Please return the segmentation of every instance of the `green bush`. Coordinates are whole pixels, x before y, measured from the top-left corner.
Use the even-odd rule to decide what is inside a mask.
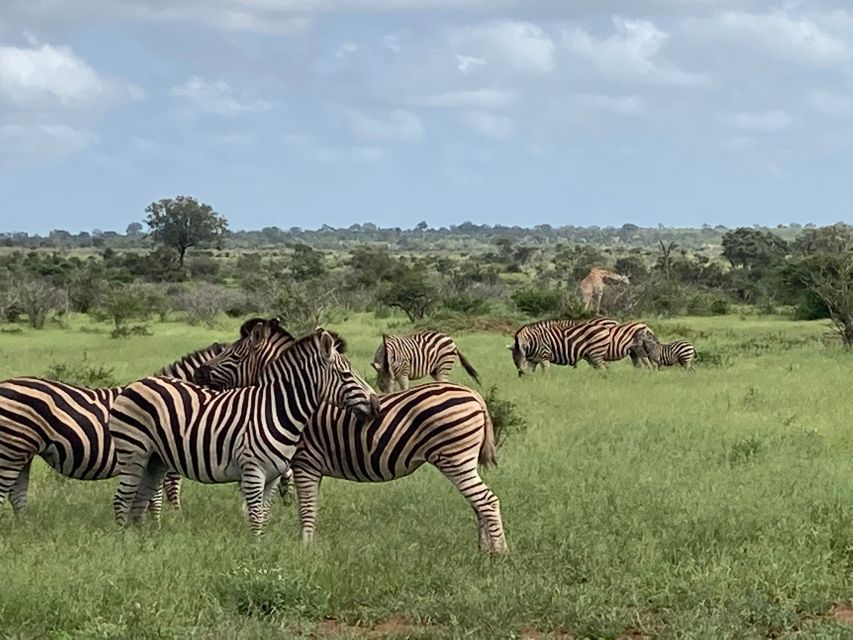
[[[562,306],[562,295],[560,291],[553,289],[526,288],[516,290],[510,297],[517,309],[526,314],[532,316],[558,315],[561,310]]]
[[[52,363],[44,372],[46,378],[80,386],[91,387],[114,387],[119,385],[114,375],[113,369],[89,362],[84,352],[82,361],[69,361]]]
[[[527,429],[529,425],[515,402],[501,398],[496,386],[491,386],[484,398],[488,407],[492,421],[495,435],[495,441],[498,448],[502,447],[508,438],[523,434]]]

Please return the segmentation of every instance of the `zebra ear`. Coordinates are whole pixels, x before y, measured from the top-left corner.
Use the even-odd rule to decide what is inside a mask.
[[[251,341],[253,345],[257,347],[265,340],[266,336],[266,328],[265,323],[259,322],[252,327],[249,336]]]
[[[327,332],[321,329],[320,330],[320,350],[323,357],[328,363],[332,363],[334,359],[335,349],[335,345],[334,338]]]
[[[381,365],[374,361],[370,363],[372,364],[371,365],[377,372],[381,371]]]

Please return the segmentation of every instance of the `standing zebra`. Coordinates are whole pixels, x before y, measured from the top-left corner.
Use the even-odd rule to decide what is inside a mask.
[[[449,336],[436,331],[428,330],[401,336],[391,336],[383,335],[383,343],[376,351],[372,364],[378,375],[378,388],[383,393],[390,393],[394,380],[402,391],[408,389],[410,380],[416,380],[430,375],[437,382],[446,382],[457,356],[465,371],[480,385],[478,373]]]
[[[479,476],[478,467],[497,463],[492,423],[487,407],[479,394],[462,386],[439,382],[420,386],[380,398],[380,415],[371,421],[362,420],[352,411],[323,403],[304,430],[289,470],[284,474],[280,491],[284,491],[292,478],[297,489],[303,542],[311,542],[314,534],[320,483],[324,476],[359,482],[384,482],[407,476],[426,462],[436,466],[463,495],[476,513],[480,548],[502,554],[507,550],[500,513],[499,500]],[[197,378],[214,385],[228,387],[255,384],[255,372],[264,366],[264,362],[289,347],[288,334],[272,319],[266,344],[253,345],[246,339],[236,342],[197,373]]]
[[[371,389],[352,369],[347,359],[336,351],[333,336],[319,327],[315,332],[295,342],[260,370],[257,386],[217,392],[183,381],[153,377],[146,378],[126,386],[113,405],[108,428],[115,438],[119,461],[120,482],[114,497],[115,521],[122,526],[138,520],[168,469],[172,469],[184,476],[205,483],[239,482],[253,531],[260,536],[267,516],[265,505],[281,474],[288,469],[302,431],[323,400],[373,416],[378,408],[378,399]],[[267,337],[264,324],[254,326],[249,337],[252,344],[261,345]]]
[[[0,508],[8,495],[15,513],[20,514],[26,509],[30,466],[37,454],[54,470],[67,477],[84,480],[101,480],[117,476],[117,462],[114,441],[107,429],[110,408],[122,388],[87,388],[35,377],[19,377],[0,382]],[[216,343],[190,354],[161,370],[158,375],[191,380],[195,369],[222,351],[226,345]],[[169,474],[165,480],[166,497],[176,508],[180,508],[180,475]],[[159,494],[150,506],[155,518],[159,518],[161,501]]]
[[[610,329],[610,342],[604,359],[609,362],[617,361],[629,356],[633,365],[638,368],[644,366],[647,357],[646,353],[636,341],[636,337],[643,331],[653,337],[654,335],[646,324],[639,322],[632,322],[621,324],[613,323]]]
[[[696,352],[694,347],[690,342],[681,340],[666,344],[661,344],[651,331],[640,332],[636,339],[638,345],[657,368],[661,366],[671,366],[677,364],[688,370],[693,370],[693,363],[696,357]]]
[[[509,345],[519,377],[527,373],[529,362],[534,370],[539,364],[545,369],[551,364],[576,366],[581,359],[586,360],[595,368],[603,368],[610,342],[611,328],[619,323],[604,318],[585,322],[566,320],[547,320],[534,322],[523,326],[516,331],[513,344]]]

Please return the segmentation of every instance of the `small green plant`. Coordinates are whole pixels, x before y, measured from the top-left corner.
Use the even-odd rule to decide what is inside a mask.
[[[730,447],[728,454],[728,461],[731,466],[736,466],[740,464],[744,464],[754,460],[763,452],[764,448],[762,441],[757,435],[752,435],[737,441]]]
[[[241,615],[253,618],[269,618],[287,614],[313,619],[322,618],[328,607],[329,594],[318,585],[292,572],[287,572],[277,567],[261,567],[241,566],[225,574],[218,588],[219,600],[223,606],[235,609]]]
[[[500,449],[509,437],[525,433],[529,425],[515,402],[500,397],[496,386],[490,386],[485,398],[493,424],[496,446]]]
[[[97,365],[88,361],[85,352],[81,361],[69,361],[52,363],[45,371],[45,377],[76,385],[88,387],[114,387],[119,385],[114,375],[113,369],[102,365]]]

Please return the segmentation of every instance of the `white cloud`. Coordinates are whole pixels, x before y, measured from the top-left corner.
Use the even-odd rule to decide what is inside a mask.
[[[19,105],[28,105],[50,101],[58,102],[63,105],[83,105],[105,94],[105,85],[94,70],[68,47],[56,47],[48,44],[21,49],[11,46],[0,46],[0,97]]]
[[[450,44],[459,55],[495,64],[508,70],[536,74],[547,74],[555,69],[555,45],[550,36],[539,26],[533,23],[517,21],[496,21],[473,27],[453,29],[450,33]]]
[[[402,109],[394,109],[381,116],[372,116],[350,109],[345,112],[347,124],[351,132],[358,137],[370,140],[393,142],[419,142],[426,137],[425,128],[417,115],[410,111]]]
[[[447,92],[424,97],[414,101],[417,105],[431,107],[491,109],[496,109],[509,106],[516,98],[515,93],[507,90],[487,89],[473,89]]]
[[[97,142],[97,137],[93,132],[83,129],[77,129],[61,124],[28,125],[14,124],[0,125],[0,147],[4,149],[0,162],[13,165],[22,165],[59,159],[76,153],[88,146]]]
[[[483,111],[467,111],[460,114],[460,118],[465,125],[476,134],[490,139],[503,140],[508,138],[512,135],[516,128],[515,121],[508,117]]]
[[[686,30],[690,34],[713,40],[728,40],[755,50],[760,50],[777,57],[794,61],[820,65],[831,64],[845,61],[850,57],[851,49],[847,43],[824,30],[812,18],[793,18],[786,13],[774,13],[756,14],[737,11],[718,13],[712,19],[691,20],[686,23]]]
[[[599,110],[602,110],[625,115],[635,115],[644,112],[646,105],[644,100],[640,96],[632,95],[577,94],[574,99],[579,105]]]
[[[722,124],[731,128],[749,132],[776,132],[786,130],[793,125],[794,121],[791,115],[781,110],[771,110],[762,112],[750,112],[722,113],[718,115],[718,121]]]
[[[388,149],[383,147],[369,146],[335,147],[319,145],[307,147],[304,151],[307,158],[317,162],[333,164],[340,163],[371,163],[383,160],[388,154]]]
[[[665,59],[661,54],[670,35],[648,20],[630,20],[614,15],[613,22],[615,33],[607,38],[598,38],[583,28],[568,28],[563,34],[563,42],[570,51],[581,57],[588,59],[599,72],[607,75],[656,84],[682,85],[695,86],[707,82],[703,75],[683,71]]]
[[[232,117],[246,113],[264,111],[271,108],[271,104],[263,100],[249,100],[236,96],[232,87],[222,80],[211,82],[206,81],[199,77],[194,76],[183,85],[171,88],[172,95],[187,99],[200,110],[223,116]]]
[[[835,119],[845,119],[853,116],[853,97],[846,95],[820,90],[811,90],[805,97],[806,103],[815,111],[824,117]]]
[[[348,57],[353,54],[359,51],[361,47],[355,43],[347,42],[343,42],[337,49],[334,54],[334,58],[341,59]]]
[[[456,54],[457,66],[460,72],[465,73],[472,71],[476,68],[484,65],[487,63],[484,59],[472,56]]]

